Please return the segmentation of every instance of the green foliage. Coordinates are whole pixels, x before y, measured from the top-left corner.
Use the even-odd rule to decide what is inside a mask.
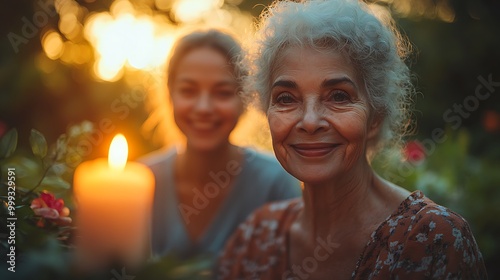
[[[446,140],[442,144],[435,143],[435,149],[427,148],[425,158],[418,162],[412,162],[396,156],[385,157],[385,161],[379,158],[373,162],[373,166],[381,176],[410,190],[421,190],[428,197],[437,203],[447,207],[463,216],[469,223],[485,260],[486,264],[496,263],[500,258],[500,242],[498,238],[500,234],[500,225],[497,220],[500,215],[500,189],[498,185],[500,181],[500,162],[488,159],[476,157],[469,152],[471,135],[464,129],[455,132],[448,131]]]
[[[40,188],[55,194],[62,194],[68,190],[70,190],[71,187],[70,183],[58,176],[51,175],[49,176],[44,177],[40,183]]]
[[[1,146],[0,161],[2,178],[0,184],[0,227],[2,232],[7,229],[8,217],[15,217],[16,232],[15,239],[15,244],[9,244],[7,238],[1,238],[0,243],[0,251],[2,262],[0,269],[2,273],[7,271],[6,255],[11,245],[15,245],[16,259],[16,278],[21,279],[57,279],[62,275],[69,273],[67,258],[74,246],[73,234],[76,228],[70,224],[63,224],[58,220],[53,220],[36,215],[31,206],[35,199],[40,199],[41,192],[49,192],[57,198],[62,198],[72,215],[74,209],[73,204],[71,182],[74,169],[83,157],[69,161],[69,148],[92,132],[92,125],[88,122],[84,122],[68,129],[69,136],[63,133],[50,148],[43,134],[36,130],[32,129],[29,139],[31,151],[17,150],[17,129],[12,129],[0,139]],[[8,208],[9,197],[14,194],[15,210]],[[10,169],[11,173],[10,177],[5,177]],[[9,236],[9,232],[5,232],[5,237]]]
[[[212,268],[214,264],[214,259],[207,256],[200,256],[186,260],[181,260],[170,255],[154,260],[147,264],[138,272],[137,277],[138,280],[145,279],[155,279],[190,280],[197,280],[212,279]]]
[[[48,147],[47,146],[47,142],[44,136],[38,131],[34,129],[31,130],[30,138],[30,142],[33,154],[38,157],[42,159],[47,155],[47,151]]]
[[[17,141],[17,129],[12,129],[3,136],[0,142],[4,144],[0,159],[2,176],[0,191],[1,217],[0,226],[3,230],[7,228],[7,217],[16,217],[16,249],[23,253],[44,246],[51,236],[62,241],[60,246],[69,246],[68,240],[72,226],[59,226],[35,214],[30,206],[33,200],[39,197],[42,191],[48,191],[55,194],[59,197],[64,197],[66,201],[71,195],[71,184],[51,169],[59,163],[56,155],[47,156],[48,147],[44,136],[36,130],[31,131],[30,141],[32,148],[32,154],[16,151]],[[9,197],[14,194],[15,210],[11,212],[8,208]],[[1,239],[0,244],[2,250],[2,257],[6,257],[3,253],[9,246],[6,239]],[[10,169],[12,176],[4,177]],[[44,227],[40,226],[43,221]]]
[[[9,157],[13,154],[16,149],[17,145],[18,134],[16,129],[11,129],[1,138],[0,145],[0,159]]]

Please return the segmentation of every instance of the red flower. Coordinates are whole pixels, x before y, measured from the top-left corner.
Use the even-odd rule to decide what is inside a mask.
[[[0,121],[0,139],[7,131],[7,126],[4,122]]]
[[[404,154],[405,160],[406,160],[412,163],[418,163],[424,160],[426,156],[424,147],[420,142],[416,140],[417,141],[412,141],[408,142],[404,148]]]
[[[483,125],[485,130],[491,133],[493,133],[497,131],[500,131],[500,114],[494,111],[490,110],[489,110],[484,113],[483,118]]]
[[[64,201],[61,199],[56,199],[54,195],[50,193],[46,192],[42,192],[39,198],[35,198],[32,202],[30,207],[31,207],[35,214],[43,218],[48,219],[59,225],[66,225],[71,224],[72,220],[69,216],[70,212],[68,208],[64,206]],[[43,227],[43,220],[41,219],[37,225]]]

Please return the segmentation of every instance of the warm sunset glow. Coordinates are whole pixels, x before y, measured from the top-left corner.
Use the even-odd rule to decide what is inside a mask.
[[[157,13],[129,0],[114,0],[108,11],[94,12],[80,18],[76,9],[68,9],[65,13],[71,14],[60,19],[65,22],[61,31],[66,38],[76,30],[80,30],[81,35],[89,42],[93,53],[89,55],[93,61],[92,71],[96,79],[109,82],[114,82],[122,79],[131,85],[138,84],[152,86],[148,96],[148,103],[151,107],[151,115],[143,127],[143,133],[158,133],[158,141],[170,146],[183,141],[183,135],[176,129],[172,116],[172,108],[169,104],[163,76],[170,51],[176,38],[190,30],[213,28],[227,29],[237,35],[241,41],[251,38],[253,20],[251,15],[225,5],[223,0],[153,0],[149,2],[164,13]],[[235,144],[247,145],[270,150],[270,138],[268,133],[264,133],[262,127],[267,125],[266,119],[252,110],[241,118],[241,122],[231,137]],[[58,59],[74,64],[76,60],[64,54]],[[65,49],[73,49],[77,44],[67,43]],[[176,23],[172,22],[165,12],[169,13]],[[230,0],[234,5],[242,0]],[[149,75],[157,82],[149,82]],[[83,29],[79,29],[80,21],[83,25]],[[67,8],[57,6],[61,11]],[[73,51],[67,53],[82,53]]]
[[[114,81],[120,78],[123,73],[122,69],[125,67],[144,70],[152,69],[165,63],[170,49],[173,43],[173,34],[159,31],[152,18],[147,16],[142,16],[138,17],[128,12],[123,13],[113,17],[110,13],[100,13],[93,16],[88,20],[85,26],[85,35],[94,47],[97,59],[96,60],[94,70],[97,77],[107,81]],[[129,11],[123,7],[122,9],[116,9],[118,14],[121,11]]]
[[[128,156],[128,147],[126,138],[121,134],[117,134],[113,139],[110,146],[108,158],[108,163],[111,169],[118,170],[123,170],[126,164]]]
[[[83,35],[90,43],[94,51],[94,63],[93,70],[95,77],[101,80],[112,82],[119,80],[127,73],[125,69],[138,70],[149,72],[155,69],[164,69],[170,51],[176,38],[183,30],[182,26],[174,24],[164,14],[152,14],[139,9],[129,0],[115,0],[108,11],[89,14],[86,18],[83,26]],[[187,25],[190,29],[215,27],[233,29],[238,32],[248,29],[252,24],[251,16],[236,11],[224,9],[224,0],[179,0],[173,1],[155,0],[155,5],[160,9],[169,10],[177,22]],[[80,26],[75,12],[61,18],[61,31],[67,36],[74,33]]]
[[[185,22],[191,22],[199,19],[209,12],[213,11],[218,8],[221,7],[224,1],[222,0],[178,0],[174,5],[174,13],[175,17],[178,21]]]

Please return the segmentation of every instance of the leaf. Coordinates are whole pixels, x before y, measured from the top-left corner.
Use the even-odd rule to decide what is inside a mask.
[[[45,138],[40,132],[34,129],[31,130],[30,139],[30,144],[34,155],[40,158],[44,158],[46,156],[48,148],[46,139]]]
[[[28,219],[34,216],[34,212],[33,211],[30,207],[29,205],[22,205],[20,206],[16,206],[16,209],[15,212],[17,220]]]
[[[138,273],[137,279],[155,279],[198,280],[203,280],[214,279],[211,271],[214,265],[214,259],[208,256],[200,256],[185,260],[181,260],[172,255],[167,255],[146,264]]]
[[[0,158],[6,158],[12,155],[14,151],[15,151],[17,147],[18,135],[17,131],[15,128],[11,128],[0,140]]]
[[[6,174],[8,168],[15,172],[15,176],[16,190],[22,191],[31,189],[39,182],[43,173],[43,169],[41,165],[39,160],[32,155],[26,156],[20,153],[15,153],[10,157],[0,163],[0,169],[3,174]]]
[[[44,178],[43,179],[40,185],[40,189],[42,190],[46,190],[50,192],[56,193],[60,193],[60,192],[65,190],[69,190],[71,186],[71,184],[65,180],[59,177],[55,176],[48,176]]]
[[[66,134],[61,134],[63,135],[60,135],[56,142],[55,152],[56,154],[56,160],[60,160],[63,159],[67,149],[67,144],[68,140]]]

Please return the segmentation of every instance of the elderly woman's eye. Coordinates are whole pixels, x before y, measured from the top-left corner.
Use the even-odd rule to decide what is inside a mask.
[[[330,100],[335,101],[333,102],[341,103],[350,101],[350,97],[349,94],[343,91],[335,90],[337,91],[333,91],[330,96]]]
[[[294,99],[292,95],[288,93],[282,93],[284,94],[280,94],[276,99],[276,103],[287,104],[293,103],[294,101]]]

